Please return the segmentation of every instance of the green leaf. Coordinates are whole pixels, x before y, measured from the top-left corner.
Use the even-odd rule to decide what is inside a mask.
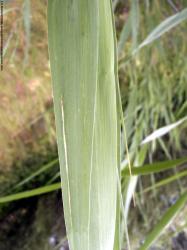
[[[117,156],[118,142],[116,92],[115,77],[115,65],[114,60],[115,56],[114,35],[112,23],[111,5],[110,1],[64,0],[50,0],[48,3],[48,21],[49,51],[51,67],[57,137],[58,148],[60,163],[60,169],[63,186],[62,190],[67,234],[71,250],[113,250],[114,242],[116,216],[117,186],[117,176],[116,171],[118,167],[118,158]]]
[[[183,157],[185,158],[175,159],[177,160],[171,160],[160,162],[155,163],[151,164],[146,164],[142,166],[136,167],[132,167],[131,169],[132,175],[145,175],[153,173],[155,173],[167,170],[171,168],[173,168],[186,162],[187,162],[187,157]],[[129,170],[127,167],[122,170],[122,175],[129,175]]]
[[[132,8],[130,15],[131,15],[131,19],[132,35],[132,45],[133,51],[137,46],[138,38],[139,22],[140,22],[139,19],[139,0],[135,0],[133,2],[132,0],[131,6],[131,10]]]
[[[113,250],[120,250],[121,248],[121,243],[120,239],[121,235],[121,209],[120,205],[121,177],[121,172],[120,168],[121,164],[120,165],[121,159],[121,150],[120,146],[121,134],[120,112],[121,98],[119,91],[119,86],[118,69],[117,42],[115,26],[115,20],[113,12],[111,7],[111,13],[113,29],[114,39],[114,72],[115,76],[116,96],[116,101],[117,109],[116,107],[117,115],[117,162],[118,168],[116,168],[118,184],[117,194],[116,205],[116,216],[115,233]],[[110,0],[111,5],[112,7],[112,1]]]
[[[24,51],[25,49],[24,54],[25,52],[24,58],[25,56],[24,60],[24,64],[27,64],[28,63],[29,55],[30,40],[31,36],[31,8],[30,4],[31,6],[30,0],[24,0],[23,9],[23,20],[25,32],[25,44]]]
[[[15,187],[16,188],[21,186],[32,180],[34,178],[42,173],[43,173],[52,167],[53,167],[59,162],[58,159],[56,159],[52,161],[39,168],[40,169],[36,171],[26,178],[17,184]]]
[[[141,145],[148,143],[158,138],[159,138],[168,133],[172,130],[180,125],[187,120],[187,116],[183,118],[176,122],[163,127],[156,130],[145,138],[142,142]]]
[[[174,205],[172,205],[164,215],[157,225],[155,225],[151,233],[148,235],[143,244],[140,248],[139,250],[144,250],[149,249],[149,248],[158,238],[164,230],[172,221],[177,215],[185,204],[186,204],[187,200],[187,192],[180,196],[180,197]]]
[[[182,22],[187,19],[187,8],[185,8],[185,9],[178,13],[169,17],[159,24],[145,39],[137,48],[133,50],[131,55],[128,58],[124,57],[120,59],[120,63],[127,63],[144,47],[150,44],[156,40],[176,26]],[[125,34],[128,35],[128,33]],[[126,39],[126,36],[125,37]]]
[[[127,229],[128,221],[128,215],[131,202],[132,199],[135,192],[136,187],[138,180],[138,176],[124,176],[123,178],[122,191],[124,202],[124,216],[123,216],[121,224],[122,224],[122,232],[127,232],[128,228]],[[147,150],[146,147],[142,147],[138,153],[136,155],[135,160],[135,164],[143,164],[143,163],[145,159]],[[124,237],[122,233],[122,243]],[[128,240],[127,241],[128,243]]]
[[[124,48],[125,44],[129,37],[131,33],[131,15],[129,15],[129,16],[123,27],[122,31],[121,31],[118,43],[118,54],[119,56],[122,52]]]
[[[159,188],[172,182],[180,178],[187,176],[187,170],[186,170],[184,171],[183,171],[174,175],[174,176],[169,177],[162,180],[149,187],[145,188],[141,193],[145,193],[152,190],[156,188]]]
[[[52,183],[57,179],[59,179],[60,175],[60,172],[57,172],[47,183],[47,184],[51,184]]]
[[[3,203],[10,202],[14,201],[31,197],[47,193],[60,189],[61,185],[61,183],[56,183],[51,185],[50,185],[34,189],[23,192],[18,193],[9,195],[4,197],[0,197],[0,203]]]
[[[186,19],[187,19],[187,8],[185,8],[185,9],[178,13],[169,17],[156,27],[147,37],[138,47],[138,48],[134,50],[133,54],[137,53],[140,49],[147,45],[151,43],[160,37],[171,29],[179,24]]]
[[[132,43],[133,51],[137,46],[138,35],[139,25],[139,0],[135,0],[131,2],[131,10],[127,19],[124,25],[120,34],[118,45],[118,55],[120,56],[128,39],[131,34],[132,34]]]

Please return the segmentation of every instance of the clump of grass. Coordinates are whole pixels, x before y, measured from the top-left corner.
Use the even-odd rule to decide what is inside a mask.
[[[47,25],[45,20],[46,12],[43,6],[46,2],[42,3],[31,3],[30,23],[32,32],[27,29],[27,33],[24,24],[23,5],[23,1],[13,1],[4,5],[4,9],[11,9],[13,10],[4,15],[4,43],[5,47],[4,68],[0,75],[0,99],[1,103],[0,110],[0,115],[1,119],[0,126],[0,170],[4,173],[11,171],[15,161],[17,163],[25,160],[35,153],[46,154],[49,143],[53,148],[56,145],[54,128],[53,115],[51,111],[52,105],[49,65],[47,51]],[[26,40],[28,44],[31,41],[30,45],[27,50],[27,59],[28,65],[24,68],[24,63]],[[30,31],[30,39],[27,39],[28,33]]]

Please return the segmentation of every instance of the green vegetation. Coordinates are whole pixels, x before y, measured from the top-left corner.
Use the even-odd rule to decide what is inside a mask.
[[[186,191],[186,155],[187,149],[186,138],[187,124],[186,120],[187,102],[187,61],[185,56],[187,52],[186,39],[187,35],[185,30],[187,15],[187,5],[185,1],[147,1],[114,1],[115,18],[113,23],[111,1],[106,2],[79,0],[74,2],[55,0],[48,0],[48,28],[49,50],[53,87],[54,105],[60,166],[60,173],[58,167],[58,159],[55,152],[43,163],[27,170],[21,176],[22,166],[17,169],[18,174],[11,183],[12,187],[8,189],[2,187],[0,202],[6,208],[8,202],[36,196],[62,188],[67,235],[71,250],[81,249],[86,250],[96,249],[100,250],[139,249],[148,249],[152,246],[160,246],[166,249],[171,249],[172,234],[167,229],[170,223],[176,223],[176,232],[183,229],[187,222],[185,217],[183,223],[177,223],[186,210],[187,198]],[[32,136],[32,142],[25,151],[23,136],[19,137],[19,144],[24,153],[20,160],[28,157],[29,149],[34,154],[41,151],[45,158],[51,148],[55,151],[54,140],[54,125],[51,107],[46,111],[43,107],[46,95],[50,97],[50,88],[42,86],[40,91],[36,91],[35,99],[37,109],[32,113],[28,94],[28,105],[22,105],[19,111],[23,112],[24,124],[38,116],[43,119],[42,128],[38,133],[39,137],[34,137],[32,127],[26,125],[28,135]],[[19,53],[11,60],[15,68],[16,59],[24,64],[23,77],[28,80],[35,71],[30,67],[38,60],[43,60],[39,47],[32,48],[32,36],[36,33],[34,40],[41,39],[40,29],[48,29],[40,14],[41,24],[33,28],[29,13],[35,8],[45,8],[44,4],[30,5],[30,1],[24,1],[23,10],[23,29],[25,36],[25,44],[22,58]],[[16,132],[19,120],[12,126],[12,119],[2,112],[5,117],[8,131]],[[47,66],[41,80],[49,82],[49,70]],[[9,150],[8,141],[4,134],[0,144],[7,145],[5,149]],[[11,41],[7,47],[7,58],[12,49]],[[7,79],[7,71],[0,80]],[[18,104],[17,95],[12,105]],[[13,156],[8,165],[10,167],[15,157]],[[45,129],[49,131],[40,138]],[[19,147],[14,155],[19,154]],[[175,202],[169,202],[175,197]],[[32,151],[32,144],[36,145]],[[37,132],[40,126],[36,125]],[[132,199],[136,205],[134,208]],[[163,240],[163,234],[167,241]]]

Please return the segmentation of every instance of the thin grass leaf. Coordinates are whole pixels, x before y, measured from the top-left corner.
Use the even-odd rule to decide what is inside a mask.
[[[49,169],[53,167],[58,164],[59,160],[58,162],[58,159],[56,159],[52,161],[39,168],[40,169],[36,171],[20,182],[14,187],[16,188],[22,186],[30,181],[40,174],[45,172]]]
[[[51,184],[52,183],[56,180],[60,178],[60,172],[57,172],[47,183],[47,184]]]
[[[174,2],[172,1],[174,0],[167,0],[168,3],[175,12],[178,12],[179,11]]]
[[[154,163],[152,164],[146,164],[142,166],[136,167],[132,167],[131,170],[132,175],[145,175],[153,173],[155,173],[167,170],[173,168],[186,162],[187,162],[187,157],[186,157],[178,159]],[[122,175],[130,175],[129,170],[127,167],[122,170]]]
[[[172,130],[180,125],[187,120],[187,116],[185,117],[180,120],[176,122],[163,127],[156,130],[151,134],[144,139],[141,143],[141,145],[148,143],[158,138],[159,138],[168,133]]]
[[[129,37],[131,33],[131,15],[129,15],[127,20],[124,25],[122,31],[121,31],[118,43],[118,55],[120,55],[123,51],[125,44]]]
[[[134,50],[137,46],[138,37],[139,23],[139,0],[134,0],[136,1],[132,1],[131,6],[131,10],[127,19],[120,34],[118,45],[118,54],[119,56],[122,52],[124,48],[126,42],[132,33],[132,49]]]
[[[147,37],[138,47],[136,50],[134,50],[133,54],[137,53],[140,49],[156,40],[157,39],[170,30],[182,22],[186,19],[187,19],[187,8],[185,8],[185,9],[178,13],[174,15],[169,17],[156,27]]]
[[[17,31],[19,23],[22,19],[23,18],[19,18],[15,21],[14,26],[11,30],[9,34],[7,39],[3,48],[3,56],[4,58],[10,45],[10,43],[12,39],[14,36],[14,35]]]
[[[133,2],[132,0],[131,7],[132,9],[130,14],[131,16],[131,20],[132,36],[132,47],[133,51],[137,46],[138,40],[139,22],[139,0],[134,0]]]
[[[136,187],[138,180],[138,176],[124,176],[122,171],[123,182],[122,187],[122,193],[124,201],[124,216],[121,223],[122,225],[122,231],[121,242],[125,241],[124,240],[124,230],[125,232],[127,231],[128,219],[129,210],[131,202],[131,201],[134,197]],[[142,147],[140,151],[136,156],[135,160],[135,164],[143,164],[146,155],[147,149],[146,151],[146,147]],[[126,162],[126,166],[128,163],[129,162]]]
[[[179,173],[177,173],[173,176],[166,178],[160,181],[149,187],[144,189],[141,193],[145,193],[150,191],[156,188],[159,188],[172,182],[178,179],[179,178],[181,178],[187,176],[187,170],[185,171],[183,171]]]
[[[118,91],[119,87],[118,68],[118,64],[117,45],[117,40],[116,35],[115,24],[114,13],[113,15],[114,10],[114,8],[112,12],[112,7],[111,8],[111,13],[113,30],[114,38],[114,69],[115,79],[116,93],[117,117],[117,154],[118,168],[116,169],[118,182],[119,185],[118,186],[117,192],[116,207],[116,216],[115,233],[113,250],[120,250],[121,248],[121,239],[120,241],[121,235],[121,213],[120,198],[121,192],[120,194],[121,188],[121,172],[120,168],[121,158],[121,142],[120,144],[121,138],[121,131],[120,114],[121,96],[120,96]],[[112,1],[110,1],[111,5],[112,6]],[[128,235],[125,236],[128,238]]]
[[[155,225],[151,233],[148,235],[143,244],[139,249],[140,250],[144,250],[149,249],[149,248],[158,238],[165,229],[173,220],[177,215],[186,203],[187,201],[187,192],[180,196],[180,197],[174,205],[169,208],[157,225]]]
[[[20,9],[16,7],[12,8],[7,8],[5,9],[4,7],[3,11],[3,15],[5,15],[9,13],[10,12],[15,11],[19,11]],[[1,17],[1,12],[0,15]]]
[[[138,176],[125,176],[124,181],[123,194],[124,200],[125,212],[125,216],[127,220],[130,205],[133,195],[135,191],[137,182],[138,180]],[[142,163],[144,162],[146,155],[147,149],[145,148],[141,148],[141,149],[136,155],[135,161],[134,161],[136,165],[144,164]],[[124,176],[123,173],[123,169],[122,172],[122,176]],[[124,167],[127,168],[127,167],[128,166]],[[133,166],[132,169],[134,168]]]
[[[111,5],[110,1],[95,1],[79,0],[75,1],[63,0],[54,0],[48,2],[48,19],[49,49],[53,86],[53,90],[58,149],[60,161],[60,169],[63,186],[62,190],[67,234],[71,250],[113,250],[116,218],[117,182],[116,169],[118,168],[117,145],[117,117],[116,94],[114,59],[115,55],[114,48],[114,37],[111,12]]]
[[[31,31],[31,11],[30,0],[25,0],[23,6],[23,20],[25,32],[25,43],[24,54],[25,52],[24,59],[24,64],[26,65],[28,62],[29,55],[30,41],[31,35],[30,37]]]
[[[34,189],[18,193],[9,195],[8,196],[0,197],[0,203],[5,203],[14,201],[22,199],[29,198],[35,196],[41,195],[47,193],[60,189],[61,185],[61,183],[57,183],[50,185]]]
[[[171,29],[175,27],[182,22],[187,19],[187,8],[185,8],[185,9],[178,13],[174,15],[169,17],[156,27],[138,47],[132,51],[132,54],[128,57],[127,58],[125,57],[121,58],[120,62],[125,64],[129,62],[142,48],[150,44],[159,38],[167,32],[171,30]]]

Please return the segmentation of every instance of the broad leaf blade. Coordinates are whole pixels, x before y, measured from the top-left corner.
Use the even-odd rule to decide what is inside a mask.
[[[82,250],[113,250],[116,215],[117,185],[117,178],[116,174],[117,164],[117,127],[116,92],[114,68],[114,42],[110,1],[95,1],[79,0],[75,1],[63,0],[49,1],[48,10],[49,38],[49,47],[53,85],[53,89],[58,148],[61,168],[61,175],[63,186],[62,190],[67,234],[71,250],[81,249]]]

